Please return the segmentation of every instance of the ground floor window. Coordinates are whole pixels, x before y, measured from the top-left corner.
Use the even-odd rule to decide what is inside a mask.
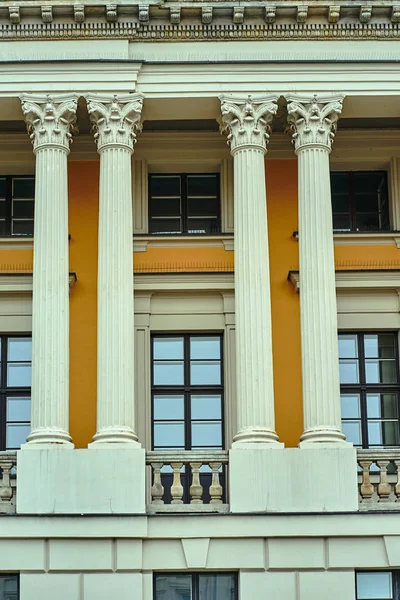
[[[19,596],[19,576],[16,574],[0,574],[0,600],[18,600]]]
[[[373,571],[369,572],[358,572],[356,575],[356,596],[357,600],[399,600],[400,596],[400,571]]]
[[[238,596],[237,573],[156,573],[154,576],[154,600],[237,600]]]

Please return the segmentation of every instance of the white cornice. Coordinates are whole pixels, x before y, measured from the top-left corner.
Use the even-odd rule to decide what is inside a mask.
[[[134,253],[145,252],[149,248],[193,248],[216,247],[223,247],[228,251],[233,251],[233,234],[231,235],[199,236],[161,236],[153,235],[134,237],[133,244]]]
[[[203,291],[213,291],[234,290],[234,273],[201,273],[161,274],[157,273],[155,274],[134,274],[134,290],[140,292],[167,291],[194,290]]]
[[[385,289],[400,290],[400,270],[364,270],[354,271],[336,271],[335,276],[337,290],[352,290]],[[300,292],[300,276],[299,271],[289,271],[288,278],[297,292]]]
[[[0,293],[32,293],[33,285],[33,277],[32,273],[0,273]],[[69,273],[69,285],[70,289],[74,286],[77,281],[77,277],[75,273]]]

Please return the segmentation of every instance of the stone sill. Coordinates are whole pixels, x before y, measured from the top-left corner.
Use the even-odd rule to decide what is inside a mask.
[[[23,250],[27,249],[32,250],[33,248],[33,237],[27,236],[8,236],[6,237],[0,237],[0,250],[5,250],[14,249]]]
[[[197,514],[208,514],[212,513],[225,514],[230,513],[229,504],[189,504],[176,505],[168,504],[147,504],[147,514],[167,513],[172,514],[176,513]]]
[[[395,245],[400,249],[400,231],[388,231],[386,232],[360,232],[338,233],[334,233],[334,245]]]
[[[147,248],[191,248],[214,247],[223,247],[227,251],[233,251],[234,247],[234,241],[233,234],[220,234],[216,235],[139,235],[141,236],[134,235],[133,246],[134,252],[146,252]]]

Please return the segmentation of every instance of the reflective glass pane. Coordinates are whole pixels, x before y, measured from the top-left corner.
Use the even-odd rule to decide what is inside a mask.
[[[346,193],[333,193],[332,196],[332,207],[333,213],[350,213],[350,196]]]
[[[25,443],[26,439],[29,434],[30,430],[30,425],[26,424],[20,424],[8,423],[6,426],[6,449],[19,449],[22,444]]]
[[[31,414],[31,398],[11,397],[7,397],[7,413],[6,420],[12,422],[30,422]]]
[[[188,196],[218,196],[218,176],[214,174],[210,175],[188,175],[187,180],[187,184],[188,188],[187,192]]]
[[[8,338],[8,360],[21,362],[26,361],[32,361],[32,340],[29,336],[29,338]]]
[[[34,177],[28,177],[24,178],[13,178],[13,198],[26,199],[34,199],[35,189],[35,182]]]
[[[7,365],[7,379],[9,387],[31,387],[31,363],[12,363]]]
[[[395,360],[382,360],[366,359],[365,364],[365,374],[367,383],[396,383],[397,379],[396,364]]]
[[[183,385],[184,381],[184,365],[183,361],[154,361],[154,385]]]
[[[180,217],[181,213],[181,201],[180,197],[177,198],[172,197],[168,198],[152,198],[150,208],[151,214],[154,218],[156,216],[163,217],[169,217],[171,216]]]
[[[153,338],[153,356],[155,360],[183,360],[184,356],[183,355],[184,352],[183,347],[183,337],[161,337],[157,338]]]
[[[150,176],[150,196],[180,196],[181,192],[181,187],[180,185],[181,179],[179,175],[169,175],[165,176]]]
[[[364,350],[366,358],[395,358],[395,345],[396,343],[394,334],[368,334],[364,336]]]
[[[392,593],[392,578],[391,573],[382,571],[383,572],[373,572],[357,573],[357,600],[390,600],[393,598]]]
[[[220,346],[221,346],[219,337],[196,337],[190,337],[190,353],[191,359],[220,359]]]
[[[188,216],[191,217],[201,216],[204,217],[218,217],[219,211],[219,200],[216,198],[189,198],[187,202],[188,210]]]
[[[348,193],[349,189],[349,173],[344,171],[343,172],[338,171],[338,172],[330,172],[331,186],[332,194],[339,193]]]
[[[181,218],[168,218],[170,219],[162,218],[158,219],[152,218],[150,221],[150,234],[169,234],[173,235],[177,233],[181,233],[182,231]]]
[[[359,421],[342,421],[342,430],[345,435],[347,440],[357,446],[361,446],[361,425]]]
[[[398,400],[396,394],[391,394],[367,393],[367,414],[368,418],[398,418]]]
[[[352,358],[357,358],[358,354],[357,335],[344,335],[340,334],[338,338],[339,350],[339,358],[345,359]]]
[[[222,427],[221,422],[206,422],[196,421],[192,423],[192,447],[222,447]]]
[[[14,218],[33,218],[34,214],[34,202],[30,200],[13,200],[13,206],[12,210]]]
[[[341,414],[342,418],[360,418],[360,399],[359,395],[355,394],[341,394]]]
[[[333,227],[334,231],[351,231],[351,222],[350,215],[348,214],[342,214],[334,213],[333,216]]]
[[[155,585],[155,600],[192,600],[192,578],[190,574],[156,574]]]
[[[172,422],[163,422],[161,423],[154,423],[154,447],[163,448],[175,448],[173,447],[183,448],[185,444],[184,437],[184,423]]]
[[[199,600],[233,600],[235,597],[235,585],[236,583],[234,574],[212,574],[208,575],[199,574]]]
[[[156,395],[158,396],[154,396],[154,420],[169,420],[184,419],[184,396],[160,396]]]
[[[191,384],[196,385],[220,385],[221,381],[221,366],[220,361],[192,361],[190,367]]]
[[[374,231],[383,229],[387,226],[382,226],[380,217],[380,213],[360,213],[356,215],[356,231]]]
[[[358,383],[359,379],[358,360],[343,360],[341,359],[339,363],[340,383],[344,384],[349,383]]]
[[[399,445],[399,426],[398,422],[390,421],[368,421],[368,441],[370,446],[375,445],[383,445],[390,446]]]
[[[4,575],[0,575],[0,600],[18,600],[18,579],[17,575],[8,574]]]
[[[192,419],[221,419],[221,395],[191,395],[191,415]]]
[[[34,224],[33,220],[17,220],[13,219],[12,224],[12,235],[22,235],[33,236],[34,230]]]

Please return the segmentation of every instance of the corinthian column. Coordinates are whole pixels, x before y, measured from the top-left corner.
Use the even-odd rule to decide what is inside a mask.
[[[343,96],[288,96],[288,121],[293,133],[293,142],[298,159],[299,247],[300,259],[300,301],[304,430],[300,444],[343,442],[345,437],[341,430],[340,392],[337,329],[337,317],[331,200],[329,162],[329,156],[337,125],[338,117],[342,109]]]
[[[277,110],[277,95],[257,98],[234,98],[223,96],[221,100],[221,132],[227,132],[229,144],[234,163],[235,260],[235,295],[237,406],[238,431],[234,439],[234,445],[262,444],[279,447],[278,438],[275,430],[271,319],[269,260],[264,159],[272,119]]]
[[[37,95],[22,95],[22,108],[36,157],[34,240],[32,331],[32,371],[31,432],[27,439],[28,443],[25,448],[36,447],[40,444],[57,444],[63,447],[73,447],[68,430],[69,416],[69,297],[68,246],[68,202],[67,157],[71,140],[71,131],[75,123],[78,94],[53,96]]]
[[[140,94],[122,96],[91,96],[87,98],[89,115],[92,123],[100,159],[100,191],[98,257],[98,343],[97,432],[92,440],[97,444],[120,442],[138,444],[135,429],[134,404],[134,303],[133,280],[133,245],[131,158],[136,140],[136,135],[141,129],[141,114],[143,99]]]

